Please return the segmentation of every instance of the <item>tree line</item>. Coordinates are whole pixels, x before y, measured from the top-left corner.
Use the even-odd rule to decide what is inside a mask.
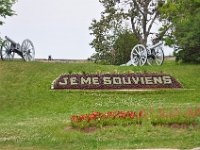
[[[90,42],[91,47],[95,49],[96,53],[92,57],[97,61],[105,63],[115,64],[117,65],[125,63],[130,60],[130,54],[133,46],[139,43],[147,46],[150,42],[152,37],[153,37],[152,41],[155,42],[160,40],[165,41],[165,44],[174,48],[175,49],[174,54],[176,56],[176,60],[179,61],[193,63],[200,63],[200,1],[198,0],[98,0],[103,6],[104,9],[101,13],[101,17],[99,20],[93,19],[90,28],[90,34],[94,37],[91,43]]]
[[[174,55],[176,56],[176,60],[189,63],[200,63],[200,1],[198,0],[98,0],[102,5],[104,9],[101,13],[101,17],[99,20],[93,19],[89,28],[90,34],[94,37],[90,44],[92,48],[94,48],[96,52],[91,58],[102,63],[107,63],[119,65],[127,62],[130,58],[130,53],[135,44],[141,43],[145,46],[150,42],[150,36],[154,38],[153,43],[157,40],[165,41],[165,44],[175,48]],[[17,0],[0,0],[0,25],[4,24],[2,19],[16,14],[12,9],[13,4],[15,4]]]

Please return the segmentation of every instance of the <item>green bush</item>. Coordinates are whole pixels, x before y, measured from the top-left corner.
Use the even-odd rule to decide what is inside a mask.
[[[124,32],[120,34],[117,40],[115,41],[114,46],[113,45],[115,52],[114,50],[113,64],[118,65],[120,65],[126,63],[130,60],[130,55],[133,47],[137,44],[138,44],[138,41],[136,37],[132,32],[128,31],[124,31]]]
[[[177,63],[179,61],[181,61],[185,63],[200,63],[200,46],[197,47],[192,48],[188,48],[180,51],[176,53],[175,54]]]
[[[171,35],[167,38],[166,39],[166,43],[169,45],[173,45],[173,44],[183,49],[182,51],[178,51],[176,54],[177,61],[181,61],[185,63],[200,63],[200,30],[199,26],[200,22],[200,1],[196,0],[179,0],[175,1],[169,0],[162,11],[162,16],[164,16],[164,18],[168,19],[169,22],[171,22],[172,31]]]

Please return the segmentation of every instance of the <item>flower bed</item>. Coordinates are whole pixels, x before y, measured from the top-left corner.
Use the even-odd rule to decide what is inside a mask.
[[[183,124],[188,125],[193,124],[200,123],[200,108],[192,108],[182,109],[182,110],[178,108],[172,109],[173,110],[169,110],[162,108],[160,108],[156,110],[148,114],[148,115],[150,119],[152,124],[155,125],[166,125],[179,124],[179,125]]]
[[[104,113],[98,112],[94,112],[90,114],[79,115],[75,115],[71,116],[71,123],[72,127],[79,128],[84,129],[82,128],[93,127],[99,127],[117,125],[125,125],[136,124],[140,124],[142,119],[144,116],[144,112],[142,111],[137,112],[133,111],[117,111],[113,112],[108,112]]]
[[[71,116],[71,124],[73,128],[84,129],[91,127],[100,128],[107,126],[113,126],[120,125],[124,126],[133,125],[142,125],[146,123],[144,122],[148,122],[154,125],[165,125],[163,126],[170,125],[175,125],[173,124],[180,125],[186,125],[186,126],[199,124],[200,122],[200,108],[193,108],[195,109],[190,108],[183,110],[177,109],[177,108],[173,110],[169,110],[162,108],[160,108],[156,110],[149,109],[151,110],[129,111],[118,111],[102,113],[103,112],[94,112],[90,114],[76,115]]]
[[[55,80],[52,84],[52,89],[146,89],[165,88],[182,88],[182,86],[176,79],[169,75],[165,74],[148,73],[140,74],[133,74],[129,73],[131,74],[66,74],[62,75]]]

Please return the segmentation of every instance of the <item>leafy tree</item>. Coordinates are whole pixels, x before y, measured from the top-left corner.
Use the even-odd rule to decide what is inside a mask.
[[[191,62],[200,63],[200,27],[199,29],[200,21],[200,1],[198,0],[175,0],[177,1],[172,0],[168,0],[167,4],[162,8],[162,17],[167,19],[169,24],[171,24],[171,32],[165,39],[167,44],[173,46],[171,45],[175,45],[179,47],[175,52],[177,60],[181,60],[184,62]]]
[[[159,18],[160,12],[159,14],[159,9],[164,5],[164,1],[162,0],[121,0],[120,2],[122,6],[126,5],[126,9],[121,9],[126,15],[126,19],[128,19],[130,21],[132,30],[141,44],[146,45],[149,35],[153,33],[152,28],[155,23]],[[160,36],[160,40],[162,37],[166,31],[163,31],[162,35],[161,33]]]
[[[99,0],[99,1],[104,7],[104,9],[101,14],[101,18],[98,22],[96,19],[93,20],[89,29],[92,31],[91,33],[94,37],[93,41],[90,44],[96,51],[100,55],[104,55],[110,51],[111,51],[113,45],[124,28],[127,24],[129,24],[131,28],[133,35],[135,35],[139,42],[140,43],[146,45],[147,43],[148,37],[153,33],[152,28],[159,17],[159,9],[163,6],[164,2],[163,0],[107,0]],[[166,30],[162,30],[162,32],[160,35],[160,40],[162,37],[166,32],[167,28]]]
[[[12,9],[12,5],[17,1],[15,0],[0,0],[0,25],[4,24],[3,23],[3,18],[6,18],[7,16],[11,16],[15,14],[15,13]],[[1,36],[0,38],[0,45],[2,43]]]
[[[98,54],[98,58],[100,59],[104,59],[108,57],[105,56],[111,53],[110,52],[116,39],[118,34],[121,32],[122,28],[122,16],[119,14],[114,12],[116,12],[117,11],[115,7],[115,3],[105,3],[103,4],[106,9],[101,13],[101,18],[98,22],[96,19],[93,19],[90,27],[88,28],[93,32],[89,33],[94,36],[94,38],[90,44],[95,50]]]
[[[134,34],[131,31],[127,30],[123,31],[125,32],[120,33],[118,37],[113,46],[112,55],[113,64],[118,65],[120,65],[126,63],[130,60],[130,56],[132,48],[138,43],[138,40]]]
[[[15,14],[15,13],[12,9],[13,4],[17,1],[15,0],[0,0],[0,25],[4,24],[3,23],[2,18],[6,18],[7,16],[11,16]]]

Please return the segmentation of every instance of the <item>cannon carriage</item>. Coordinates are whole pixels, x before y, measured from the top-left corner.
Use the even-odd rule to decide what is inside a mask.
[[[132,66],[130,65],[137,66],[142,66],[146,64],[153,66],[153,65],[157,65],[159,66],[163,64],[164,60],[164,56],[163,47],[162,48],[163,43],[160,38],[159,36],[156,38],[152,39],[152,43],[154,44],[146,46],[142,44],[138,44],[134,46],[132,50],[130,56],[130,60],[125,64],[120,65],[123,66]]]
[[[145,46],[141,44],[138,44],[132,49],[130,58],[131,60],[131,64],[135,66],[142,66],[146,64],[147,63],[149,65],[162,65],[164,60],[164,53],[162,49],[162,45],[163,43],[161,42],[159,42],[155,44],[148,47]]]
[[[149,65],[162,65],[164,61],[164,54],[163,49],[162,47],[163,43],[159,34],[156,34],[156,37],[152,39],[152,45],[147,46],[140,44],[138,44],[132,49],[130,59],[130,63],[135,66],[142,66],[146,64],[147,63]]]
[[[17,54],[24,60],[27,61],[34,61],[35,57],[35,51],[33,43],[28,39],[25,39],[22,43],[21,45],[10,38],[6,36],[4,41],[2,42],[0,52],[0,56],[2,60],[12,60],[14,59],[14,55]]]

